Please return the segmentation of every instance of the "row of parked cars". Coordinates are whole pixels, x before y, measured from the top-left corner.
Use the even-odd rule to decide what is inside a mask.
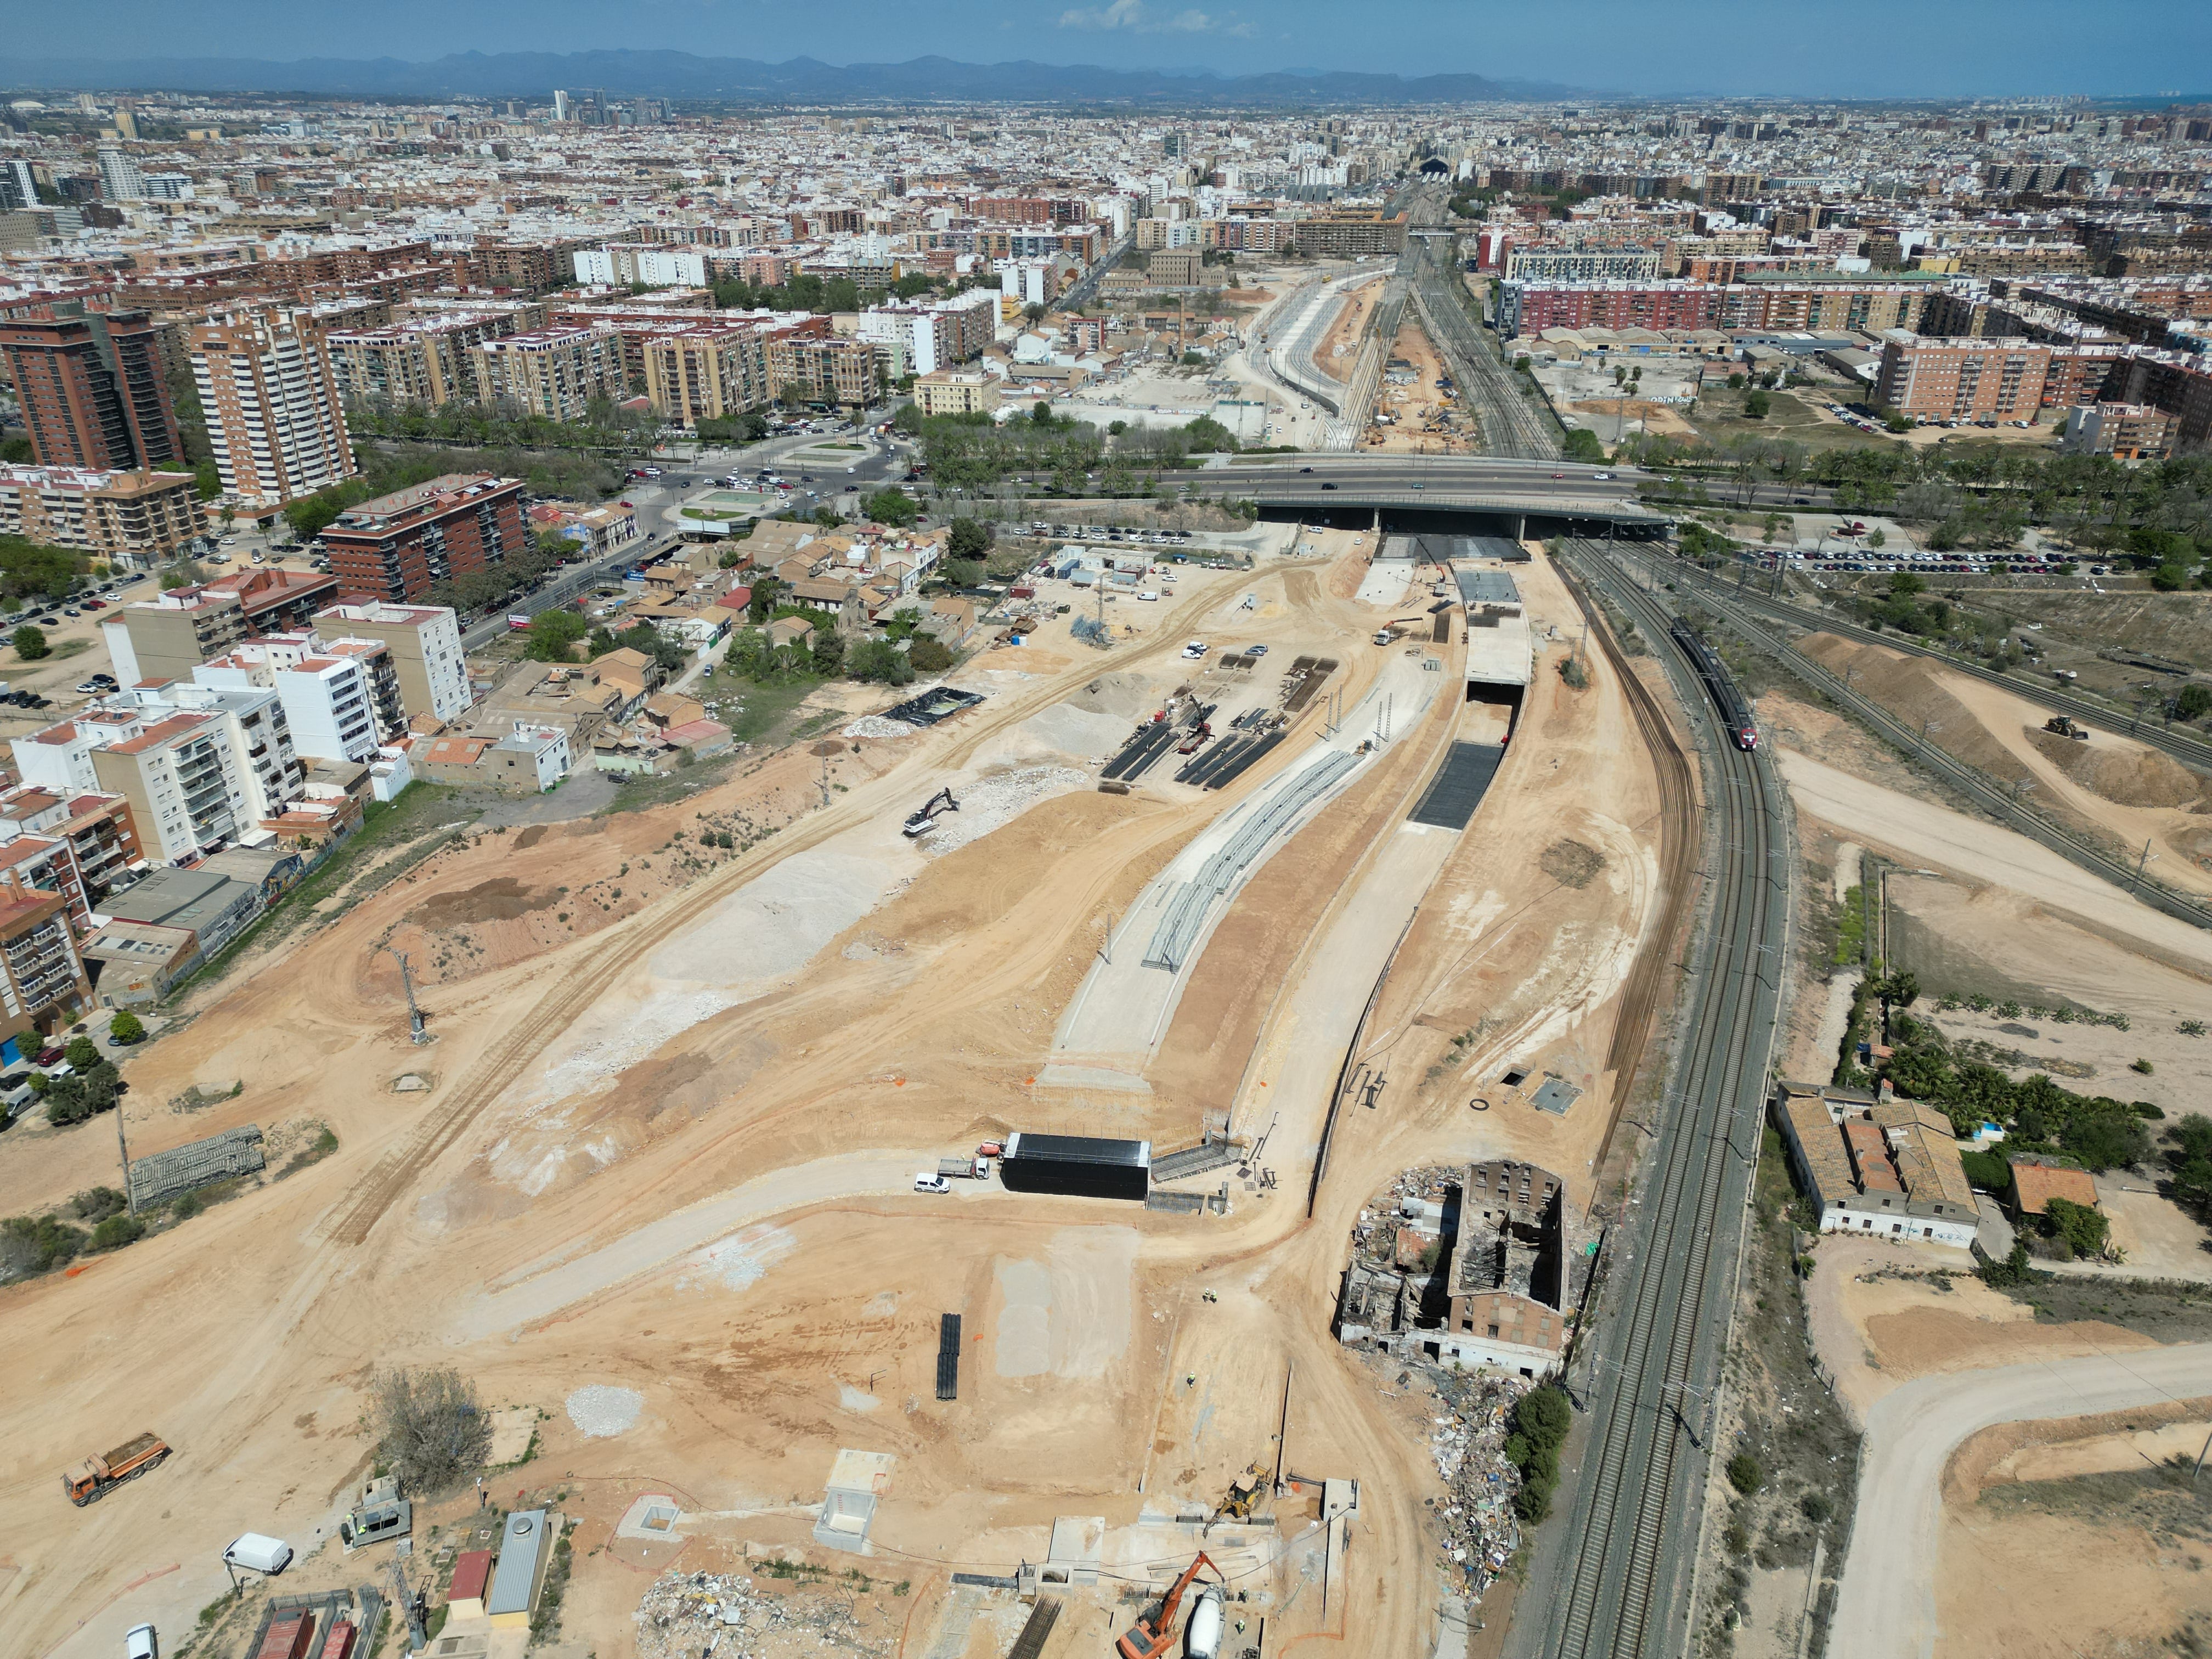
[[[1166,545],[1189,542],[1192,533],[1187,531],[1081,525],[1060,525],[1037,521],[1030,526],[1030,533],[1035,537],[1098,543],[1121,541]]]

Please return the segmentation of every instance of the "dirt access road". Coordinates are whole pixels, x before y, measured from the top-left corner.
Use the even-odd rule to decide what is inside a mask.
[[[1103,925],[1188,838],[1266,782],[1265,767],[1219,793],[1054,794],[967,845],[933,857],[899,836],[899,820],[942,780],[1007,776],[1113,672],[1172,685],[1186,630],[1338,656],[1352,705],[1376,675],[1358,554],[1190,584],[1152,643],[1054,665],[1036,654],[976,714],[892,750],[787,757],[665,809],[567,827],[528,847],[483,836],[384,886],[275,969],[250,976],[134,1065],[132,1104],[159,1142],[312,1109],[340,1136],[334,1157],[87,1268],[0,1292],[0,1334],[21,1358],[0,1390],[0,1616],[26,1653],[104,1655],[141,1618],[179,1635],[223,1584],[215,1554],[240,1530],[276,1531],[309,1556],[368,1466],[357,1422],[368,1377],[389,1364],[458,1364],[493,1404],[544,1407],[542,1465],[579,1516],[577,1606],[619,1608],[625,1594],[606,1543],[637,1492],[676,1485],[729,1540],[807,1549],[805,1518],[840,1447],[886,1453],[896,1468],[872,1538],[927,1586],[955,1564],[1036,1559],[1054,1515],[1102,1514],[1124,1559],[1187,1559],[1189,1539],[1146,1513],[1204,1499],[1270,1445],[1293,1364],[1288,1443],[1300,1469],[1363,1480],[1352,1596],[1304,1596],[1272,1632],[1339,1635],[1360,1653],[1403,1655],[1431,1642],[1433,1470],[1327,1330],[1347,1226],[1370,1194],[1411,1164],[1534,1152],[1582,1186],[1608,1112],[1605,1077],[1565,1120],[1512,1101],[1470,1113],[1463,1083],[1513,1058],[1595,1074],[1660,896],[1644,850],[1656,796],[1621,687],[1605,672],[1576,692],[1556,672],[1573,606],[1540,562],[1522,580],[1542,646],[1516,738],[1473,834],[1444,841],[1401,826],[1462,711],[1449,697],[1262,867],[1218,926],[1164,1035],[1142,1104],[1054,1098],[1030,1085]],[[1227,1105],[1250,1133],[1269,1123],[1276,1189],[1241,1186],[1227,1218],[1183,1217],[980,1188],[936,1200],[900,1188],[906,1164],[1018,1126],[1194,1139],[1200,1112]],[[495,880],[518,881],[548,909],[604,901],[611,919],[582,939],[520,915],[485,922],[516,942],[441,986],[429,1051],[410,1049],[392,969],[371,947],[410,916]],[[1304,1184],[1355,1012],[1414,904],[1450,925],[1451,975],[1407,938],[1413,997],[1389,1023],[1398,1081],[1340,1134],[1312,1219]],[[812,784],[824,758],[848,793],[612,919],[679,859],[673,830]],[[180,1449],[158,1475],[82,1513],[53,1491],[57,1463],[144,1427]],[[975,1338],[957,1403],[931,1397],[938,1317],[963,1310]],[[588,1435],[562,1405],[592,1384],[629,1389],[641,1403],[631,1427]],[[173,1120],[155,1103],[216,1070],[249,1079],[238,1102]],[[632,1626],[619,1611],[582,1635],[609,1656],[628,1651]],[[433,1074],[428,1098],[389,1088],[413,1068]]]
[[[1994,1424],[2103,1413],[2204,1395],[2212,1385],[2212,1344],[2197,1344],[1922,1378],[1885,1395],[1869,1412],[1857,1507],[1832,1623],[1830,1652],[1838,1659],[1933,1659],[1938,1636],[1936,1594],[1943,1471],[1954,1449],[1967,1437]]]

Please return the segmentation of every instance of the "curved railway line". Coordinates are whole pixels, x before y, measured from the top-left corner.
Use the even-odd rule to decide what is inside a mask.
[[[1788,921],[1788,851],[1780,785],[1765,754],[1735,749],[1686,659],[1668,646],[1663,662],[1692,718],[1705,762],[1714,819],[1706,851],[1713,881],[1711,913],[1691,954],[1696,992],[1680,1058],[1664,1092],[1657,1147],[1626,1235],[1591,1381],[1594,1419],[1561,1559],[1562,1592],[1553,1602],[1540,1650],[1560,1659],[1631,1659],[1678,1646],[1668,1636],[1686,1617],[1710,1442],[1694,1426],[1709,1414],[1731,1310],[1742,1216],[1757,1146]],[[1669,617],[1588,544],[1576,551],[1582,574],[1656,642],[1667,640]]]
[[[1783,659],[1793,673],[1812,684],[1892,746],[1913,758],[2008,826],[2167,915],[2212,929],[2212,904],[2145,876],[2130,859],[2112,854],[2032,809],[1998,781],[1954,757],[1876,702],[1859,692],[1774,629],[1764,625],[1735,597],[1708,587],[1696,596],[1745,639]],[[1869,635],[1878,644],[1891,644],[1881,636]]]
[[[1896,652],[1931,659],[1958,672],[1972,676],[2048,706],[2054,713],[2064,713],[2082,723],[2154,746],[2185,764],[2212,772],[2212,741],[2156,722],[2132,720],[2102,702],[2056,686],[2025,683],[2020,677],[2002,672],[1893,633],[1877,631],[1816,610],[1769,597],[1749,588],[1731,590],[1717,575],[1683,561],[1678,568],[1689,572],[1705,587],[1720,592],[1740,607],[1808,630],[1825,632]]]

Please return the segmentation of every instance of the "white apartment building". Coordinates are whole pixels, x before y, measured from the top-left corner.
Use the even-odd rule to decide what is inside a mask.
[[[573,267],[579,283],[611,285],[641,283],[652,287],[706,287],[712,277],[704,252],[691,249],[649,244],[609,244],[599,249],[578,249],[572,253]]]
[[[373,601],[337,605],[315,614],[317,630],[326,639],[336,641],[376,641],[389,649],[404,714],[449,723],[465,714],[474,701],[456,613],[450,608]]]
[[[343,481],[356,471],[334,375],[322,335],[304,316],[268,310],[217,319],[192,331],[193,372],[223,490],[250,508],[276,507]]]
[[[140,201],[147,198],[146,179],[135,161],[118,144],[100,144],[96,151],[102,198],[109,202]]]
[[[168,860],[183,860],[255,829],[262,819],[279,816],[305,793],[305,767],[297,760],[283,704],[274,690],[191,685],[155,687],[110,698],[68,721],[13,741],[14,756],[24,781],[55,789],[107,791],[127,799],[147,857]]]
[[[283,709],[296,752],[318,758],[370,763],[381,746],[404,735],[405,724],[398,678],[388,647],[370,639],[326,641],[313,631],[276,635],[247,641],[193,670],[193,681],[201,685],[275,690]]]

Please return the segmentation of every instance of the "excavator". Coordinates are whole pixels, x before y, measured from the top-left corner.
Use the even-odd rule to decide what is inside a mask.
[[[935,821],[945,811],[959,811],[959,805],[948,785],[908,817],[903,827],[903,834],[908,838],[915,838],[926,834],[935,827]]]
[[[1205,1530],[1225,1520],[1242,1521],[1250,1518],[1268,1481],[1268,1478],[1260,1463],[1255,1462],[1231,1481],[1226,1495],[1205,1523]]]
[[[1202,1569],[1210,1568],[1220,1577],[1220,1569],[1201,1551],[1188,1568],[1178,1577],[1155,1612],[1139,1614],[1133,1627],[1119,1638],[1115,1648],[1120,1659],[1163,1659],[1173,1644],[1176,1617],[1183,1597]],[[1185,1644],[1186,1659],[1217,1659],[1224,1626],[1222,1585],[1206,1585],[1188,1621]]]

